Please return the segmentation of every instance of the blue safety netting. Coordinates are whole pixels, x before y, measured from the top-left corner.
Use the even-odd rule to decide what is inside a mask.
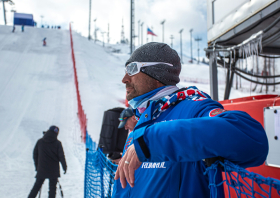
[[[242,198],[240,197],[252,198],[257,197],[268,198],[272,197],[272,191],[280,196],[280,180],[268,177],[266,178],[261,175],[257,174],[253,172],[250,172],[226,160],[223,162],[217,161],[211,166],[207,168],[204,174],[208,174],[214,170],[214,177],[209,184],[209,188],[217,189],[222,187],[223,183],[226,183],[227,190],[229,195],[228,198],[233,197]],[[214,178],[218,175],[218,171],[222,168],[225,174],[225,178],[222,182],[216,183],[217,180]],[[217,191],[211,191],[211,198],[221,198],[218,196]]]
[[[111,163],[111,161],[107,159],[100,149],[96,149],[96,143],[92,141],[92,140],[88,134],[86,136],[86,149],[87,147],[86,156],[85,173],[84,196],[86,198],[110,198],[112,195],[114,180],[115,173],[117,169],[117,165]]]
[[[209,187],[211,195],[211,198],[225,198],[223,185],[225,182],[229,198],[253,198],[255,197],[268,198],[272,197],[272,191],[280,196],[280,181],[273,178],[266,178],[261,175],[248,171],[226,160],[223,162],[217,161],[211,166],[207,168],[204,174],[209,176]],[[87,147],[86,156],[85,175],[84,196],[86,198],[110,198],[112,195],[115,174],[117,167],[117,165],[111,163],[102,152],[100,149],[96,149],[96,143],[92,141],[92,140],[88,134],[86,136],[86,149]],[[221,171],[222,169],[226,177],[223,181]]]

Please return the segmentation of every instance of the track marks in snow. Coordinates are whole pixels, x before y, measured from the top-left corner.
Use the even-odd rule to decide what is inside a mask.
[[[83,143],[73,141],[73,133],[78,134],[76,123],[77,102],[75,92],[73,70],[71,57],[69,31],[60,30],[52,30],[32,28],[26,28],[24,33],[18,32],[15,35],[6,30],[12,27],[0,26],[0,40],[5,41],[0,43],[0,115],[1,119],[0,124],[1,131],[0,136],[0,195],[5,195],[5,198],[16,198],[27,197],[35,181],[34,177],[36,173],[32,156],[34,147],[38,139],[42,137],[42,132],[48,129],[50,125],[54,124],[59,126],[60,132],[58,139],[62,142],[68,166],[68,170],[65,176],[61,170],[61,176],[60,180],[64,191],[65,197],[83,198],[84,170],[84,158],[85,152]],[[48,181],[43,185],[42,197],[46,197],[48,193]],[[42,47],[42,38],[47,37],[47,47]]]

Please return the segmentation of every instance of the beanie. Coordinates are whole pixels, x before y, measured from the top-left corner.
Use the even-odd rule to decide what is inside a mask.
[[[132,62],[160,62],[169,63],[173,65],[173,67],[163,64],[158,64],[154,66],[144,67],[141,68],[141,72],[142,72],[164,84],[165,85],[175,85],[180,82],[179,75],[181,71],[181,66],[180,59],[176,51],[171,48],[171,47],[164,43],[152,42],[150,42],[136,49],[126,63],[126,65]]]
[[[51,126],[49,129],[49,131],[54,131],[52,132],[58,133],[59,132],[59,128],[56,126]]]

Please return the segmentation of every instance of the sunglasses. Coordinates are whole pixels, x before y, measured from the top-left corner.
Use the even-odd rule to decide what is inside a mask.
[[[121,122],[129,118],[127,117],[123,117],[125,118],[119,118],[120,123]]]
[[[130,76],[132,76],[139,73],[141,68],[144,67],[152,66],[160,64],[164,64],[170,66],[174,67],[173,66],[173,65],[169,63],[159,62],[132,62],[128,64],[125,68],[125,73],[126,73]]]

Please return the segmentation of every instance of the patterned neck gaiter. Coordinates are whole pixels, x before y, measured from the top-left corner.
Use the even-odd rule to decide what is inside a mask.
[[[162,113],[167,110],[170,106],[175,105],[182,101],[183,100],[191,100],[198,101],[206,99],[212,99],[209,95],[204,92],[197,89],[197,87],[193,86],[178,90],[177,86],[172,86],[177,88],[176,90],[170,93],[171,89],[168,90],[169,94],[161,97],[157,99],[153,99],[151,98],[145,101],[145,107],[141,107],[145,109],[143,112],[143,109],[139,109],[139,108],[143,103],[136,108],[135,111],[135,116],[139,119],[142,114],[146,109],[151,102],[155,103],[154,104],[154,108],[152,118],[153,116],[153,120],[159,117],[161,113]]]

